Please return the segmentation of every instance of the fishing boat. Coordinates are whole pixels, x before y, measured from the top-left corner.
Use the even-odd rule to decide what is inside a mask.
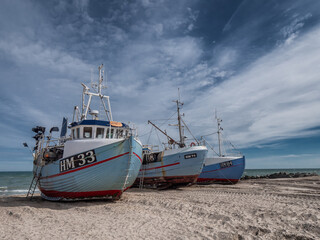
[[[186,126],[180,115],[180,107],[184,104],[179,101],[181,100],[176,100],[178,117],[178,124],[177,124],[179,131],[180,141],[175,140],[149,120],[148,123],[154,127],[168,138],[168,143],[164,150],[160,151],[154,147],[156,145],[145,145],[143,149],[143,161],[140,172],[134,185],[141,187],[148,187],[163,188],[183,186],[195,183],[203,167],[204,161],[208,150],[207,150],[206,146],[202,146],[196,139],[196,143],[191,143],[188,147],[185,142],[185,138],[182,123]]]
[[[217,130],[218,140],[219,151],[216,157],[208,158],[205,159],[205,164],[201,173],[197,181],[199,183],[225,183],[234,184],[238,182],[242,175],[244,171],[245,167],[245,156],[239,153],[238,155],[232,155],[224,154],[222,148],[222,133],[223,129],[221,125],[222,120],[216,116],[218,131]],[[210,147],[212,146],[208,143],[207,143]]]
[[[86,85],[82,83],[83,88],[82,97],[82,105],[81,112],[77,105],[74,109],[72,122],[69,126],[71,134],[67,136],[67,119],[64,118],[61,131],[60,137],[54,138],[52,132],[59,131],[58,127],[52,127],[47,136],[44,127],[38,126],[32,129],[37,134],[34,136],[36,143],[33,151],[34,161],[34,166],[33,170],[34,176],[28,192],[27,197],[32,197],[37,186],[41,192],[41,196],[45,199],[54,201],[65,200],[65,201],[98,198],[119,199],[123,192],[133,184],[139,172],[142,162],[142,146],[136,135],[136,130],[126,124],[121,122],[113,121],[109,96],[103,95],[101,90],[106,87],[102,85],[103,79],[103,65],[98,66],[99,74],[98,84],[92,84],[92,92]],[[99,99],[94,103],[99,103],[103,113],[102,119],[98,111],[93,109],[94,102],[93,99]]]

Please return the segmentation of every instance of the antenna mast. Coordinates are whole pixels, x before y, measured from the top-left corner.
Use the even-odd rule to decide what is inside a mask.
[[[87,119],[87,115],[90,109],[91,99],[92,101],[92,96],[99,97],[101,101],[104,108],[104,110],[109,121],[113,121],[112,116],[110,101],[108,96],[102,95],[101,90],[106,87],[102,85],[103,79],[104,70],[103,69],[103,64],[102,64],[98,67],[99,73],[99,77],[98,84],[92,84],[92,88],[96,90],[95,88],[97,88],[97,93],[89,92],[89,88],[84,84],[82,83],[83,88],[82,103],[82,111],[81,120]],[[87,104],[85,104],[85,95],[88,95],[89,97]],[[107,100],[108,108],[106,106],[104,99],[106,99]]]
[[[98,67],[99,73],[99,77],[98,92],[100,96],[101,94],[101,90],[103,78],[104,71],[103,68],[103,64],[102,64]]]
[[[180,102],[180,92],[178,87],[178,100],[172,101],[175,102],[176,102],[177,106],[178,120],[178,124],[179,132],[180,142],[179,146],[182,147],[186,146],[185,145],[184,141],[184,137],[181,121],[180,110],[180,106],[183,106],[183,104],[184,103]]]
[[[215,118],[217,121],[218,132],[217,130],[218,137],[219,151],[219,156],[222,157],[222,153],[221,146],[222,145],[221,132],[224,129],[221,126],[222,119],[218,118],[217,115],[217,111],[215,111]]]

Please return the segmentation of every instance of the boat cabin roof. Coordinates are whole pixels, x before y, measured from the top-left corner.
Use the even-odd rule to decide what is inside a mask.
[[[129,128],[129,126],[127,124],[119,122],[113,121],[94,120],[93,120],[83,120],[79,122],[75,122],[71,123],[71,127],[74,127],[84,125],[92,125],[107,126],[123,128]]]

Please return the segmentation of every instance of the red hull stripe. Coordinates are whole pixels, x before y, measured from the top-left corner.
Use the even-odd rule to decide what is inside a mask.
[[[102,163],[118,158],[123,156],[129,154],[129,152],[127,152],[122,154],[103,160],[98,162],[85,166],[78,168],[65,172],[49,176],[45,177],[41,177],[41,179],[44,179],[51,178],[67,174],[81,170],[94,166],[95,166]]]
[[[111,190],[99,191],[81,192],[65,192],[55,191],[49,190],[49,191],[42,189],[41,188],[41,192],[47,196],[50,197],[54,197],[73,198],[78,198],[95,197],[112,196],[117,197],[115,196],[119,196],[123,193],[122,192],[121,190]]]
[[[213,170],[208,171],[204,171],[201,173],[205,173],[217,171],[221,171],[225,169],[235,167],[243,164],[241,163],[242,164],[233,165],[229,167],[221,168]]]
[[[170,164],[162,166],[151,168],[146,169],[142,169],[139,171],[144,171],[156,169],[161,168],[172,166],[180,164],[180,162],[178,162],[176,163]]]
[[[137,156],[141,163],[142,163],[142,159],[138,156],[140,155],[138,155],[134,152],[132,153],[136,156]]]
[[[197,182],[203,182],[212,181],[227,182],[231,182],[235,183],[239,181],[239,179],[229,179],[213,178],[199,178],[198,177]]]

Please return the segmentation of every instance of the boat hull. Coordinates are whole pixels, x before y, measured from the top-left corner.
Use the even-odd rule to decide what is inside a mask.
[[[161,161],[144,164],[141,167],[141,169],[137,179],[135,182],[134,186],[145,185],[154,187],[169,186],[181,186],[190,184],[195,183],[203,167],[205,157],[207,153],[207,148],[202,146],[193,146],[195,147],[190,147],[178,149],[166,150],[162,152]]]
[[[245,167],[245,157],[244,156],[240,157],[219,157],[211,159],[207,159],[202,171],[197,181],[199,183],[220,183],[233,184],[238,182],[242,175],[244,171]]]
[[[118,199],[126,189],[128,189],[134,182],[139,172],[142,162],[141,158],[142,154],[142,145],[132,136],[121,141],[96,148],[90,150],[70,157],[61,159],[43,166],[40,171],[40,177],[38,186],[43,198],[50,200],[73,200],[91,198],[105,198]],[[85,160],[80,158],[85,155]]]

